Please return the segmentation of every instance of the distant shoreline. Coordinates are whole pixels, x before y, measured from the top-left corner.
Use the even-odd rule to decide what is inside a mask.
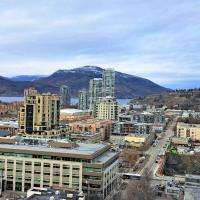
[[[24,97],[22,96],[13,97],[13,96],[10,97],[6,96],[8,97],[4,96],[6,97],[1,96],[3,97],[0,96],[0,101],[8,103],[17,102],[24,101]],[[117,99],[119,104],[121,105],[126,104],[132,100],[133,99]],[[71,104],[74,105],[78,103],[78,98],[71,98]]]

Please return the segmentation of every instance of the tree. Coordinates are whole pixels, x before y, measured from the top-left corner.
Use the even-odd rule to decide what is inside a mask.
[[[148,169],[146,169],[143,176],[142,176],[141,180],[132,180],[129,184],[127,188],[122,195],[122,200],[132,200],[130,199],[139,200],[154,200],[155,198],[155,196],[153,188],[151,186],[151,180]]]

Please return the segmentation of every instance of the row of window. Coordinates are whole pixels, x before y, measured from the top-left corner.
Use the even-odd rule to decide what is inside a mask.
[[[50,156],[44,155],[40,155],[24,154],[20,153],[4,152],[0,152],[0,155],[9,156],[19,157],[20,159],[20,157],[25,158],[23,157],[28,158],[37,158],[42,159],[53,160],[57,160],[70,161],[75,162],[90,163],[93,161],[89,159],[74,158],[64,157]],[[12,164],[12,161],[11,162]]]

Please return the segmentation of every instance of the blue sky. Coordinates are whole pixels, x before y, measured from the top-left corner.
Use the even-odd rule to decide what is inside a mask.
[[[170,87],[191,87],[200,86],[200,1],[198,0],[83,0],[36,0],[32,1],[22,0],[0,0],[0,75],[5,76],[10,76],[22,74],[50,74],[59,69],[67,69],[87,65],[97,65],[103,67],[114,67],[116,70],[147,78],[162,85]]]

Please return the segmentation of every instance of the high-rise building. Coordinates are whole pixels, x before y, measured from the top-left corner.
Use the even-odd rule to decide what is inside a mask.
[[[87,90],[85,89],[83,89],[79,91],[79,102],[78,106],[80,110],[88,110],[89,108],[89,95]]]
[[[25,97],[24,104],[20,109],[19,116],[19,133],[22,134],[29,134],[33,135],[36,134],[40,135],[45,132],[48,131],[55,129],[58,129],[59,125],[60,111],[60,96],[49,93],[40,94],[38,91],[33,88],[28,88],[30,89],[26,89],[24,93]]]
[[[60,88],[61,103],[61,106],[68,105],[70,105],[70,99],[71,101],[70,96],[70,91],[68,86],[64,85],[63,84]]]
[[[116,99],[112,97],[104,97],[103,99],[102,97],[96,105],[96,117],[99,119],[107,119],[117,121],[118,119],[118,103]]]
[[[102,96],[105,97],[109,96],[111,97],[115,97],[115,71],[112,69],[108,69],[104,70],[102,77],[103,81],[102,86]]]
[[[101,99],[102,95],[102,78],[93,78],[95,79],[91,79],[89,83],[89,108],[92,112],[93,110],[93,115],[95,112],[96,104],[100,97]]]

